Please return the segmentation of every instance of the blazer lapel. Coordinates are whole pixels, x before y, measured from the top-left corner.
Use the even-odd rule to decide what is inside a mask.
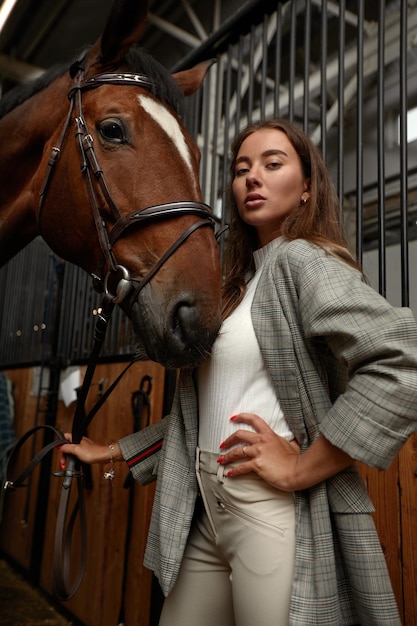
[[[259,282],[252,306],[252,319],[255,332],[267,369],[271,377],[282,409],[289,425],[297,440],[301,445],[306,439],[306,430],[300,408],[301,404],[297,379],[297,360],[294,353],[294,343],[289,325],[276,292],[275,287],[270,285],[263,274]]]

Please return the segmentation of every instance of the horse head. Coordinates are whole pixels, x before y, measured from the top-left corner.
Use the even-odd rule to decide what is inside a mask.
[[[0,209],[0,238],[4,262],[37,235],[41,235],[59,256],[80,266],[93,275],[96,285],[123,308],[131,320],[137,337],[139,358],[149,358],[169,367],[193,366],[208,354],[220,325],[220,263],[212,227],[213,218],[208,207],[202,203],[198,177],[199,150],[181,121],[180,110],[183,97],[192,93],[200,86],[210,62],[171,76],[149,55],[137,46],[145,26],[148,3],[136,0],[117,0],[114,4],[102,36],[67,70],[37,90],[0,120],[0,132],[9,133],[8,147],[0,145],[0,161],[9,164],[0,176],[5,201]]]

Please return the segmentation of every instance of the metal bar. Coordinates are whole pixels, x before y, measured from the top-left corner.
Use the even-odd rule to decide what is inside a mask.
[[[210,199],[210,204],[217,216],[218,204],[217,190],[218,188],[218,156],[216,148],[219,129],[219,124],[221,116],[221,108],[223,89],[223,62],[220,58],[217,65],[216,82],[216,92],[214,116],[212,130],[211,147],[212,151],[211,174]]]
[[[203,101],[204,99],[202,110],[203,110],[202,117],[202,134],[204,138],[202,145],[202,158],[206,164],[209,162],[209,151],[210,147],[208,139],[209,123],[209,116],[212,109],[210,105],[211,97],[211,88],[212,84],[211,77],[211,73],[209,72],[205,79],[203,94]],[[202,189],[207,189],[207,176],[209,169],[205,167],[200,174],[200,181]]]
[[[191,6],[188,0],[180,0],[183,6],[185,11],[189,18],[198,36],[201,40],[205,40],[207,38],[208,34],[194,10]]]
[[[339,36],[338,55],[339,65],[338,88],[338,148],[337,171],[337,191],[342,205],[344,190],[344,172],[343,168],[344,156],[344,100],[345,78],[344,60],[345,46],[345,0],[340,0],[339,25]]]
[[[304,39],[304,91],[303,114],[303,124],[304,132],[309,133],[309,111],[310,107],[309,86],[311,51],[311,0],[305,0],[305,16]]]
[[[216,32],[220,28],[221,20],[221,0],[214,0],[213,5],[214,3],[213,10],[213,31]]]
[[[408,208],[407,185],[408,159],[407,126],[407,34],[408,30],[407,25],[407,0],[401,0],[400,23],[400,37],[399,41],[400,49],[400,194],[401,200],[400,204],[401,226],[401,284],[402,306],[409,306],[409,266],[408,243]]]
[[[248,101],[247,118],[249,125],[252,121],[252,117],[254,106],[254,96],[253,92],[254,84],[254,75],[255,65],[254,61],[255,55],[255,26],[252,26],[250,34],[249,43],[249,58],[248,81]]]
[[[328,36],[327,29],[327,0],[322,0],[321,23],[321,39],[320,62],[320,71],[319,75],[320,83],[320,105],[321,109],[320,122],[320,138],[321,150],[324,160],[326,160],[326,153],[327,147],[326,143],[327,133],[326,127],[327,95],[327,43]]]
[[[226,213],[227,203],[227,191],[226,191],[228,180],[228,168],[225,162],[222,169],[222,180],[221,184],[222,200],[222,224],[228,223],[230,216]],[[223,138],[224,154],[226,155],[228,152],[230,127],[229,116],[225,113],[224,118]],[[231,64],[228,62],[226,71],[225,94],[224,102],[228,104],[231,94]],[[220,242],[220,253],[223,254],[223,239]],[[228,56],[229,60],[232,56],[231,46],[229,46]]]
[[[340,12],[340,7],[337,3],[330,0],[326,0],[327,12],[332,15],[338,17]],[[345,10],[345,22],[357,28],[358,26],[358,16],[351,11]],[[315,5],[320,6],[321,4],[321,0],[312,0]]]
[[[198,48],[202,42],[202,39],[195,36],[151,12],[148,15],[148,22],[152,24],[161,30],[165,32],[171,36],[184,43],[192,48]]]
[[[268,20],[268,16],[265,13],[262,26],[262,53],[261,76],[261,87],[260,110],[260,119],[264,120],[266,111],[266,85],[267,71],[268,49],[268,39],[267,34]]]
[[[385,72],[385,3],[380,1],[378,13],[378,61],[377,84],[378,99],[377,104],[377,159],[378,201],[378,245],[379,291],[385,298],[386,294],[386,251],[385,228],[385,121],[384,117],[385,111],[385,86],[384,82]]]
[[[199,97],[194,97],[193,102],[193,123],[194,127],[193,136],[197,137],[198,131],[199,118],[201,109],[201,101]]]
[[[288,90],[289,94],[288,109],[288,116],[290,121],[294,122],[294,88],[295,82],[296,60],[296,32],[297,10],[296,3],[292,1],[291,7],[290,30],[290,41],[289,64],[289,71]]]
[[[241,113],[241,99],[240,95],[242,90],[242,78],[243,66],[244,42],[244,38],[240,36],[238,44],[238,64],[236,82],[236,92],[237,96],[236,101],[235,127],[235,135],[239,130],[240,121]]]
[[[364,8],[364,0],[358,0],[357,40],[357,113],[357,130],[356,153],[356,255],[361,264],[362,263],[363,253],[363,53],[364,37],[363,30]]]
[[[282,7],[281,3],[278,3],[276,14],[276,25],[275,48],[275,81],[274,104],[274,116],[279,118],[280,112],[280,96],[281,74],[281,61],[282,39]]]
[[[22,83],[27,81],[36,79],[44,73],[44,69],[23,62],[1,53],[0,56],[0,72],[3,79],[6,78],[16,83]]]

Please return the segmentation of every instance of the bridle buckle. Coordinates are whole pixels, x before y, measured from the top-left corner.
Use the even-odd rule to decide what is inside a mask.
[[[129,272],[124,266],[120,265],[116,265],[114,270],[109,270],[105,277],[104,284],[104,294],[111,299],[114,304],[122,302],[127,295],[131,287],[130,276]],[[114,295],[109,291],[108,282],[110,276],[112,271],[121,272],[122,276],[117,285],[116,291],[116,295]]]

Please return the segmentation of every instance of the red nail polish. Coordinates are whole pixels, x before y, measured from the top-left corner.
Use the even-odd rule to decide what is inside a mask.
[[[237,415],[234,415],[230,417],[230,421],[234,421],[237,417]]]
[[[227,477],[228,476],[232,476],[233,474],[233,470],[230,470],[226,472]]]
[[[224,448],[225,444],[224,440],[220,445],[219,447],[220,449]]]
[[[224,458],[224,456],[220,456],[217,460],[217,464],[218,462],[219,464],[223,462]]]
[[[60,463],[60,467],[63,469],[65,469],[66,465],[66,460],[61,460]]]

